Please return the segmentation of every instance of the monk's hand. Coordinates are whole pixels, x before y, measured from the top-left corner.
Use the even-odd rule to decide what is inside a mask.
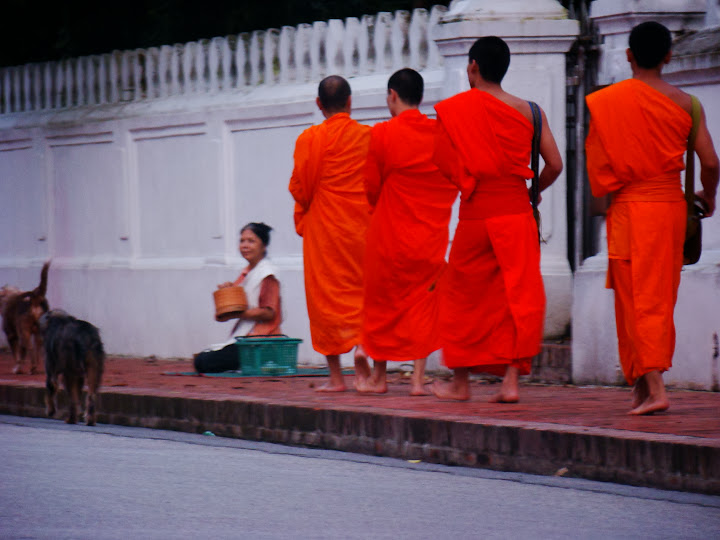
[[[221,289],[230,287],[234,286],[232,282],[225,282],[217,285],[218,289]]]
[[[710,196],[706,193],[704,189],[700,191],[696,192],[696,196],[704,201],[705,205],[708,211],[704,213],[704,217],[711,217],[714,213],[716,207],[716,203],[715,196]]]
[[[538,197],[537,204],[539,205],[542,201],[542,196],[540,192],[538,192]],[[533,197],[532,192],[532,187],[531,187],[527,189],[529,190],[528,191],[531,202]]]

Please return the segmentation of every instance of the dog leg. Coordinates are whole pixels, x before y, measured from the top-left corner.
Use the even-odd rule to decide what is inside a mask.
[[[65,386],[68,394],[69,406],[69,414],[66,423],[71,424],[77,424],[77,416],[81,390],[77,376],[72,375],[68,376],[66,373],[65,380]]]
[[[39,358],[39,345],[37,341],[37,337],[33,336],[30,346],[30,370],[29,372],[32,376],[38,372]]]
[[[22,374],[24,373],[23,369],[24,359],[26,355],[27,351],[23,345],[18,343],[15,349],[15,366],[13,369],[13,374]]]
[[[96,359],[89,354],[87,365],[87,385],[88,387],[86,401],[86,424],[93,427],[96,423],[96,398],[99,385],[99,376]]]
[[[56,401],[57,379],[48,372],[46,378],[46,412],[48,417],[53,417],[55,414],[57,408]]]

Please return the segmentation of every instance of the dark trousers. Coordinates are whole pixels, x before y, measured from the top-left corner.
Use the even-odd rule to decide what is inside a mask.
[[[204,351],[195,355],[194,360],[194,364],[195,370],[199,373],[217,373],[227,371],[240,370],[239,350],[236,344],[230,344],[219,350],[215,351]]]

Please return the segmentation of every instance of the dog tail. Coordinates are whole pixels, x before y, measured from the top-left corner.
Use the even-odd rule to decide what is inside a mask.
[[[41,272],[41,277],[39,286],[32,292],[37,295],[42,297],[46,296],[47,289],[48,273],[51,261],[47,261],[43,266]]]

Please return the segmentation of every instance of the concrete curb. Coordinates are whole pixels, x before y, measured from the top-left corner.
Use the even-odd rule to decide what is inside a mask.
[[[634,485],[720,495],[720,441],[692,437],[643,433],[600,428],[586,428],[534,422],[502,421],[477,417],[451,416],[430,419],[418,413],[347,407],[316,408],[255,398],[228,400],[157,396],[142,394],[102,392],[97,420],[101,423],[199,433],[211,431],[217,435],[251,440],[320,448],[443,464],[546,475],[554,474]],[[44,387],[0,384],[0,413],[21,416],[44,417]]]

